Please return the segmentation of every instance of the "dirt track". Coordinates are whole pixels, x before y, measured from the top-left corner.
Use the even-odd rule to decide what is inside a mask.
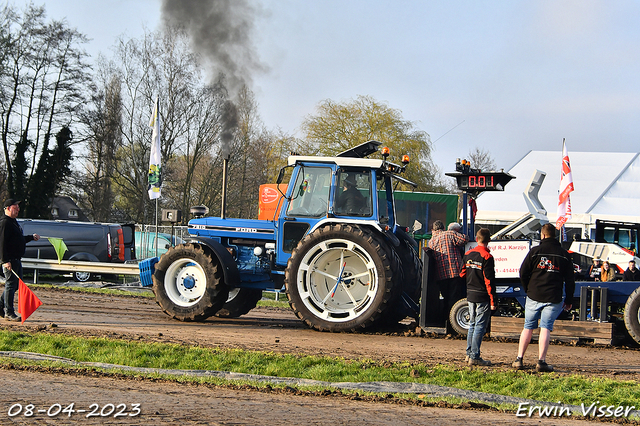
[[[2,328],[83,335],[166,342],[225,348],[238,348],[290,353],[336,356],[353,359],[366,358],[381,361],[405,361],[431,364],[444,363],[462,365],[465,344],[464,340],[410,336],[410,329],[392,334],[343,334],[321,333],[305,328],[288,309],[258,308],[239,319],[212,318],[203,323],[182,323],[168,318],[150,298],[109,296],[58,290],[36,289],[44,305],[23,325],[1,321]],[[214,424],[301,424],[353,423],[394,424],[454,424],[472,417],[476,423],[512,424],[522,421],[510,414],[417,407],[408,407],[377,402],[359,402],[343,399],[259,393],[255,391],[189,386],[172,383],[143,382],[100,377],[78,379],[71,376],[0,369],[1,382],[21,391],[14,397],[3,397],[0,404],[0,423],[4,425],[9,406],[24,401],[39,405],[64,404],[54,395],[64,395],[78,406],[94,403],[105,404],[126,401],[143,403],[143,413],[138,417],[128,417],[124,423],[153,423]],[[585,346],[554,345],[549,350],[548,360],[561,373],[573,373],[636,380],[640,377],[640,353],[634,349]],[[484,341],[483,357],[494,362],[494,369],[507,369],[517,350],[515,342]],[[525,360],[533,364],[537,348],[533,344]],[[17,416],[10,419],[18,424],[30,424],[25,417]],[[23,381],[26,376],[34,387],[18,386],[16,380]],[[76,421],[88,424],[104,419],[81,418]],[[308,405],[313,405],[314,416],[310,420]],[[256,411],[264,414],[254,417]]]

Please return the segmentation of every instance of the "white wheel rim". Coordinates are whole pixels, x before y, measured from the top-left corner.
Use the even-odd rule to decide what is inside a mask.
[[[191,259],[187,258],[182,258],[172,263],[166,272],[164,281],[164,285],[166,293],[169,298],[175,305],[183,307],[189,307],[198,303],[203,296],[206,290],[206,276],[202,267]]]
[[[88,272],[76,272],[75,275],[77,280],[81,282],[85,282],[89,280],[91,274]]]
[[[365,249],[351,241],[343,239],[330,239],[320,243],[307,252],[302,259],[297,275],[297,288],[303,303],[314,315],[323,320],[336,323],[350,321],[364,314],[373,302],[378,290],[378,275],[374,260]]]
[[[238,294],[240,290],[239,286],[238,288],[234,288],[229,291],[229,294],[226,303],[227,303],[233,300]]]
[[[464,329],[467,330],[470,328],[470,315],[468,307],[461,307],[456,313],[456,319],[457,323]]]

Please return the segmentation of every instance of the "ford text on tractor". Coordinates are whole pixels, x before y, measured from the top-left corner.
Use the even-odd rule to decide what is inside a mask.
[[[396,322],[410,315],[417,316],[422,272],[422,264],[416,252],[417,244],[404,228],[396,224],[393,191],[394,180],[417,186],[400,176],[410,159],[403,157],[402,166],[387,161],[388,149],[382,148],[382,158],[366,158],[379,151],[380,142],[370,141],[332,157],[323,157],[292,155],[278,177],[279,184],[289,168],[291,172],[290,181],[274,220],[230,219],[222,216],[191,219],[189,223],[190,238],[185,243],[172,248],[159,259],[153,274],[153,288],[157,302],[168,315],[181,321],[201,321],[211,316],[238,317],[255,307],[264,290],[285,290],[291,307],[297,316],[310,327],[322,331],[355,331],[378,325]]]

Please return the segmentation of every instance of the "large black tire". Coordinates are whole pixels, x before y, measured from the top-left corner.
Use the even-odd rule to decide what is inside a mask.
[[[157,302],[165,313],[172,317],[181,321],[202,321],[211,316],[221,309],[228,297],[228,288],[224,282],[222,269],[216,257],[207,252],[198,244],[184,244],[170,248],[155,265],[155,271],[153,275],[153,289]]]
[[[631,337],[638,343],[640,343],[640,287],[638,287],[629,296],[625,305],[624,314],[624,322],[627,330]]]
[[[258,289],[244,288],[235,288],[230,290],[227,300],[220,310],[215,315],[219,317],[230,318],[236,318],[247,313],[252,309],[255,308],[258,302],[262,297],[262,290]]]
[[[467,336],[470,325],[469,322],[470,318],[468,304],[466,297],[457,301],[453,306],[449,314],[449,322],[452,329],[458,334],[462,336]]]
[[[418,306],[421,294],[422,274],[422,263],[413,245],[408,241],[401,239],[399,248],[395,249],[399,261],[397,263],[400,272],[393,275],[400,280],[399,285],[401,291],[399,291],[396,298],[390,303],[390,307],[386,316],[385,322],[389,324],[396,323],[408,317],[418,318],[419,313],[409,307],[403,298],[410,298]]]
[[[349,224],[334,224],[320,228],[303,238],[294,250],[288,264],[285,274],[286,293],[291,307],[298,317],[310,327],[320,331],[329,331],[336,332],[361,330],[374,325],[382,318],[389,307],[388,303],[395,295],[396,282],[393,276],[392,259],[382,237],[365,228]]]

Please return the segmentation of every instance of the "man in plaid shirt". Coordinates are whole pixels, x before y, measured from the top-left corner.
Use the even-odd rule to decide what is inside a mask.
[[[445,232],[443,221],[435,220],[432,226],[432,238],[429,240],[428,247],[433,250],[436,266],[436,271],[435,278],[440,292],[444,300],[444,308],[443,315],[447,319],[454,303],[465,297],[466,285],[464,279],[459,276],[462,266],[462,255],[464,251],[465,245],[468,241],[468,237],[460,232],[461,225],[457,223],[451,223]]]

